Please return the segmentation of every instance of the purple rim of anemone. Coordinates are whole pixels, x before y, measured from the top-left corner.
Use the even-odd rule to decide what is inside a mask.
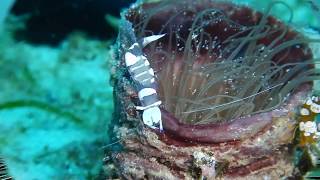
[[[162,109],[162,118],[164,127],[164,131],[174,138],[179,140],[186,141],[204,143],[218,143],[232,141],[237,141],[251,136],[256,134],[262,129],[268,125],[272,123],[272,112],[268,112],[254,115],[249,117],[244,117],[238,118],[230,122],[221,123],[217,124],[214,123],[210,124],[204,124],[196,125],[181,123],[178,119],[173,116],[167,111]]]
[[[186,142],[195,143],[204,143],[208,144],[213,143],[219,143],[235,141],[240,141],[250,137],[252,137],[263,131],[271,126],[274,119],[281,117],[288,116],[288,111],[292,110],[299,105],[301,101],[301,97],[305,96],[311,89],[310,85],[305,84],[299,88],[296,92],[292,94],[289,100],[285,105],[269,112],[261,113],[245,117],[241,117],[233,120],[229,122],[221,123],[202,124],[198,125],[186,124],[181,122],[170,113],[163,109],[161,109],[163,122],[165,133],[170,137],[165,140],[170,144],[178,144],[176,143],[171,143],[177,140]]]

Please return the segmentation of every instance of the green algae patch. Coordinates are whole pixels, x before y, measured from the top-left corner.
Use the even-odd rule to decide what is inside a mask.
[[[43,102],[31,100],[16,100],[18,101],[13,101],[5,102],[0,104],[0,110],[3,110],[12,109],[25,107],[30,108],[34,108],[42,110],[56,115],[59,116],[66,118],[79,125],[84,123],[84,120],[81,119],[72,113],[64,111],[57,107],[55,107]]]

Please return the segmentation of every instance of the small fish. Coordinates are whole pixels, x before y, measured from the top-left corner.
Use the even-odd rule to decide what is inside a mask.
[[[7,167],[3,159],[1,157],[0,160],[0,180],[12,180],[14,179],[10,176],[9,176]]]

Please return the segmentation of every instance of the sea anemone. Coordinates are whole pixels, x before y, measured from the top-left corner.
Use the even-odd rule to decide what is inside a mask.
[[[173,2],[166,2],[148,7],[142,7],[142,13],[137,14],[138,8],[128,12],[127,18],[133,22],[137,36],[141,38],[152,34],[166,34],[165,38],[152,46],[145,48],[144,51],[156,70],[159,84],[160,95],[164,104],[164,108],[185,123],[195,124],[212,123],[227,121],[243,116],[268,111],[279,106],[287,95],[304,82],[311,82],[315,73],[308,62],[311,57],[310,49],[306,48],[307,39],[297,34],[284,25],[268,15],[273,4],[268,8],[264,14],[253,12],[245,8],[234,8],[228,4],[209,1],[193,3],[189,1],[177,1]]]
[[[203,124],[231,123],[237,119],[260,113],[267,112],[280,107],[295,90],[301,85],[319,78],[312,65],[312,54],[307,45],[310,40],[297,33],[284,24],[269,15],[270,10],[277,3],[284,4],[280,2],[274,2],[262,13],[252,11],[245,7],[235,7],[228,3],[205,0],[199,2],[187,1],[165,1],[143,5],[129,10],[125,17],[134,24],[135,33],[138,38],[156,34],[167,34],[164,38],[143,49],[156,72],[160,95],[163,105],[163,114],[170,119],[177,119],[180,123],[196,125]],[[171,120],[163,120],[165,124]],[[164,125],[167,129],[172,127]],[[291,13],[289,7],[287,12]]]
[[[311,88],[312,81],[319,78],[319,74],[314,67],[313,54],[308,46],[309,42],[318,42],[302,35],[270,15],[271,9],[277,4],[287,7],[288,13],[292,15],[291,9],[283,2],[273,1],[263,14],[243,6],[238,6],[228,2],[207,0],[194,1],[190,0],[181,1],[165,1],[138,4],[127,10],[123,15],[124,19],[132,23],[135,36],[137,40],[151,35],[166,34],[162,38],[142,49],[155,72],[158,92],[162,103],[161,110],[164,132],[157,132],[158,140],[150,132],[141,131],[140,136],[144,135],[146,140],[139,140],[132,138],[124,143],[125,147],[136,153],[136,157],[132,153],[126,154],[121,154],[116,161],[121,162],[130,160],[147,164],[148,168],[153,162],[140,158],[155,156],[160,159],[157,167],[164,170],[164,165],[178,174],[184,171],[192,169],[188,164],[194,151],[201,151],[206,149],[204,154],[212,154],[217,161],[217,166],[222,167],[223,162],[227,162],[228,166],[223,172],[230,177],[244,176],[270,166],[282,169],[285,177],[293,174],[293,165],[289,161],[287,144],[291,143],[297,122],[293,119],[295,108],[301,103]],[[127,72],[118,79],[116,87],[116,97],[126,113],[128,121],[130,116],[140,118],[134,113],[129,113],[131,104],[140,105],[136,93],[130,84],[130,77]],[[129,33],[127,27],[119,32],[120,50],[120,67],[123,66],[125,49],[129,47],[128,41],[133,35]],[[149,173],[156,173],[155,166],[151,166]],[[273,171],[272,177],[280,177],[278,172]],[[179,152],[174,152],[176,147],[180,147]],[[201,170],[206,171],[211,168],[206,167]],[[291,23],[291,16],[286,22]],[[164,146],[163,143],[174,146]],[[127,92],[121,95],[121,91]]]

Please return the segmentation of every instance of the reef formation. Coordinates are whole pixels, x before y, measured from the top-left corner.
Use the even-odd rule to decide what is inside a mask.
[[[280,2],[273,2],[263,13],[227,2],[206,0],[188,1],[169,1],[153,2],[141,1],[122,13],[122,21],[129,21],[133,27],[120,27],[113,72],[115,105],[116,111],[112,129],[120,139],[121,149],[110,153],[106,161],[106,169],[115,169],[116,175],[126,179],[194,179],[198,178],[215,179],[264,179],[295,178],[304,175],[294,163],[293,150],[295,133],[299,123],[296,117],[297,108],[302,105],[312,89],[312,81],[320,77],[314,66],[313,55],[308,45],[312,40],[300,34],[284,23],[269,15],[270,11],[275,3],[287,6]],[[132,45],[132,33],[137,40],[154,35],[166,34],[163,37],[141,49],[154,71],[157,92],[162,103],[160,106],[163,131],[152,128],[142,122],[142,112],[135,108],[141,104],[135,82],[125,62],[125,54]]]

